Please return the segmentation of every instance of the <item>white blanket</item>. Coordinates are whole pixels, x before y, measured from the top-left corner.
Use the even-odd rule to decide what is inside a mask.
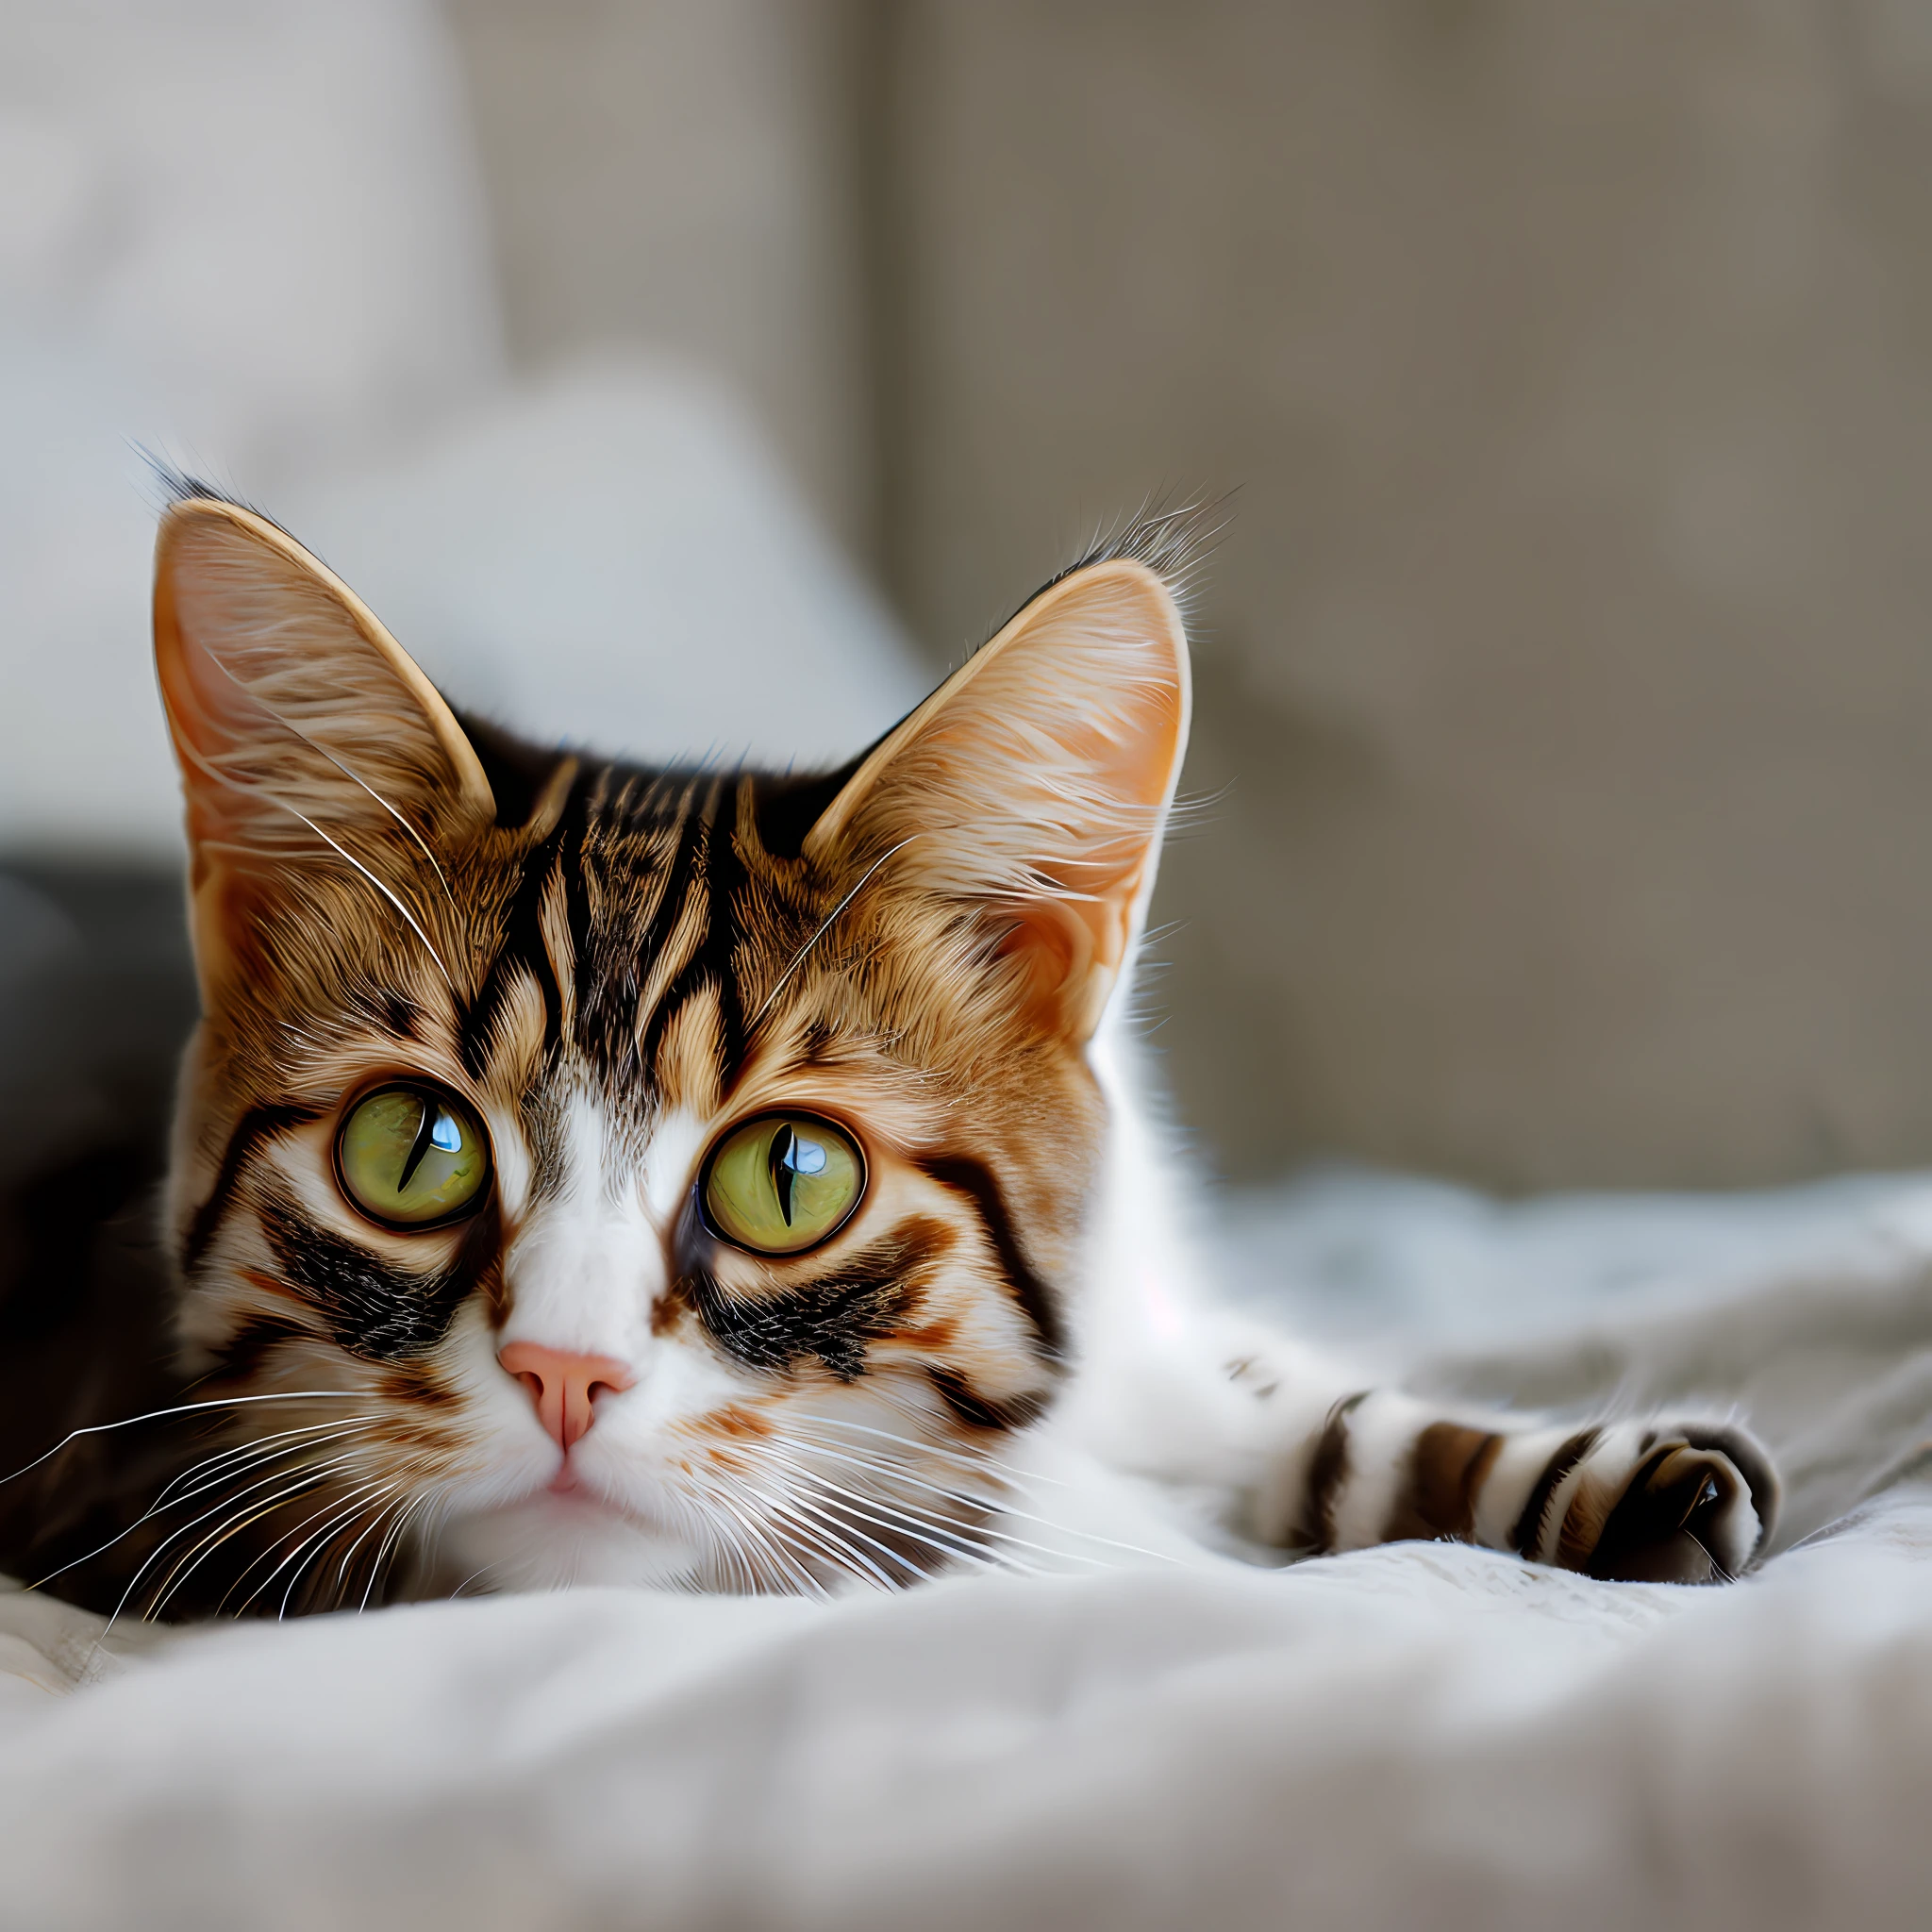
[[[118,1631],[25,1593],[1,1595],[0,1924],[29,1926],[1270,1927],[1928,1926],[1932,1917],[1932,1287],[1924,1184],[1860,1184],[1743,1204],[1582,1204],[1499,1211],[1466,1196],[1356,1183],[1307,1190],[1236,1218],[1251,1283],[1288,1256],[1293,1277],[1273,1290],[1334,1312],[1337,1279],[1372,1284],[1369,1341],[1429,1340],[1414,1373],[1438,1386],[1559,1403],[1740,1392],[1787,1467],[1798,1545],[1732,1590],[1600,1585],[1457,1546],[1407,1544],[1271,1573],[1097,1558],[1079,1574],[972,1578],[826,1607],[605,1591],[464,1603],[173,1635]],[[1451,1261],[1471,1312],[1458,1325],[1437,1288]],[[1503,1341],[1510,1296],[1529,1342]]]

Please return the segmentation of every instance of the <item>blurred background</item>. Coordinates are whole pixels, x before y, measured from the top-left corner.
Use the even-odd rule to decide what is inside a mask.
[[[147,659],[145,584],[157,493],[135,442],[257,500],[353,580],[455,698],[527,728],[640,754],[834,758],[863,743],[1073,552],[1153,497],[1235,491],[1232,524],[1197,587],[1198,726],[1186,789],[1211,801],[1166,860],[1154,1039],[1182,1117],[1219,1174],[1251,1181],[1335,1157],[1503,1188],[1730,1187],[1932,1158],[1932,7],[1920,0],[0,0],[0,1167],[18,1174],[152,1115],[192,1003],[175,908],[177,807]]]

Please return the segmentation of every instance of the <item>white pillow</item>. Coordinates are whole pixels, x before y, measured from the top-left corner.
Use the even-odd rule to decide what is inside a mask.
[[[275,493],[278,480],[368,454],[491,389],[501,377],[499,333],[485,221],[452,50],[427,0],[0,0],[0,845],[173,848],[177,809],[145,652],[154,498],[131,442]]]
[[[142,401],[124,431],[256,475],[359,450],[435,415],[498,377],[502,358],[486,216],[454,54],[429,0],[0,0],[0,324],[16,357],[37,341],[122,379]]]
[[[525,735],[652,760],[833,764],[857,752],[918,702],[930,682],[874,595],[814,529],[753,425],[722,391],[676,368],[638,360],[589,365],[508,397],[396,467],[289,497],[276,512],[359,592],[452,699]]]

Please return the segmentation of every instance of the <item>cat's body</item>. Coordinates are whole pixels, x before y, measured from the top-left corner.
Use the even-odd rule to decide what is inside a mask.
[[[1748,1436],[1723,1424],[1648,1418],[1582,1430],[1433,1409],[1233,1321],[1195,1281],[1173,1157],[1135,1091],[1125,992],[1187,734],[1187,648],[1171,588],[1189,533],[1156,521],[1054,582],[904,724],[844,771],[821,778],[640,769],[533,749],[457,718],[353,596],[272,525],[188,491],[164,519],[156,605],[158,667],[188,788],[203,1021],[185,1071],[165,1223],[197,1427],[216,1427],[115,1549],[115,1586],[143,1608],[323,1607],[387,1593],[628,1580],[727,1591],[894,1587],[963,1565],[1124,1557],[1029,1471],[1105,1465],[1209,1542],[1258,1552],[1331,1551],[1405,1536],[1457,1536],[1598,1574],[1703,1581],[1740,1571],[1770,1531],[1776,1482]]]

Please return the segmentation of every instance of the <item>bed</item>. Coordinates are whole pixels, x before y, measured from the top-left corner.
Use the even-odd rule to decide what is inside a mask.
[[[1726,1591],[1595,1583],[1457,1545],[1411,1543],[1273,1571],[1135,1556],[1130,1495],[1041,1574],[975,1576],[827,1605],[598,1590],[184,1631],[122,1628],[17,1589],[0,1596],[0,1914],[23,1926],[1913,1926],[1932,1922],[1932,1181],[1874,1178],[1744,1198],[1579,1198],[1506,1206],[1424,1182],[1341,1173],[1222,1205],[1229,1284],[1441,1390],[1576,1408],[1691,1395],[1741,1402],[1784,1460],[1790,1504],[1777,1551],[1757,1575]]]

